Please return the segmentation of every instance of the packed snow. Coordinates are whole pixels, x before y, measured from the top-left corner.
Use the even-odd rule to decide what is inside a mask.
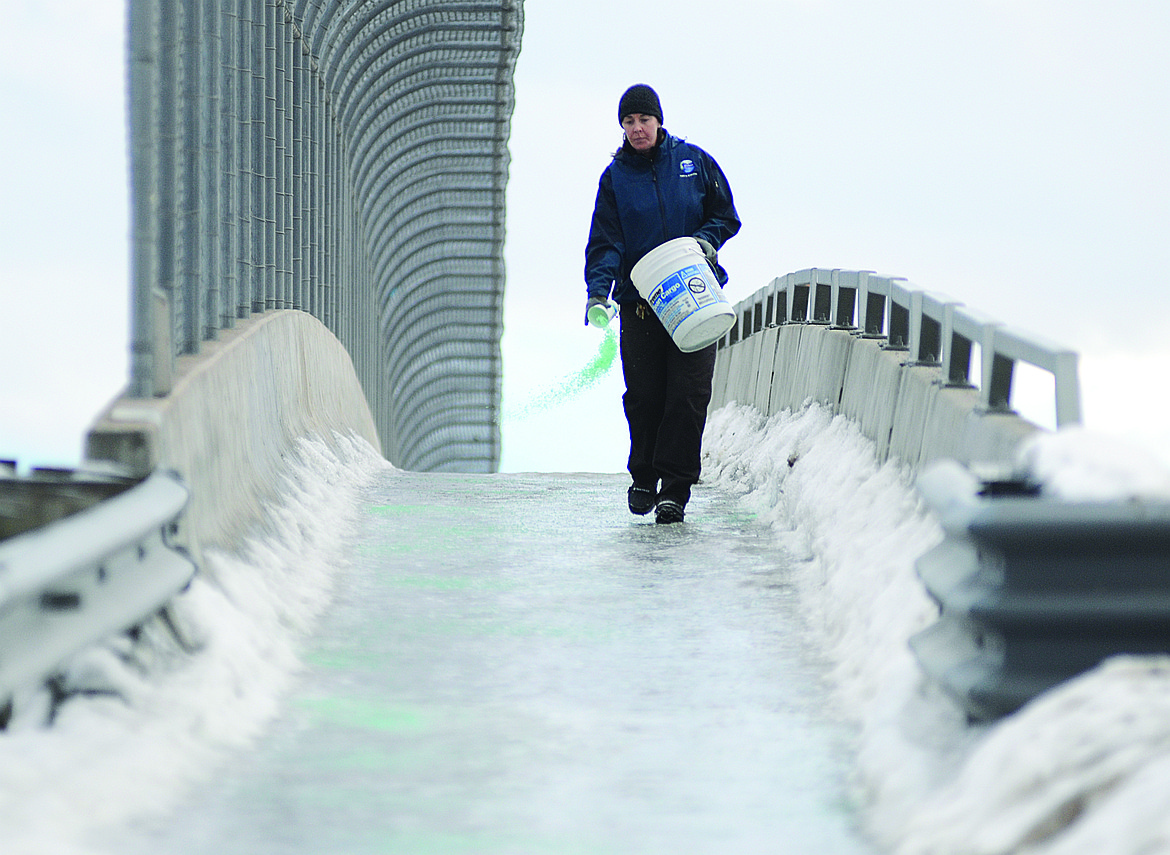
[[[854,793],[865,828],[880,850],[902,855],[1135,855],[1170,850],[1170,658],[1118,658],[1036,700],[1012,717],[972,726],[955,703],[923,677],[906,641],[938,615],[914,571],[914,560],[941,539],[942,531],[915,491],[912,475],[895,461],[878,464],[872,443],[849,421],[816,405],[766,418],[754,409],[732,404],[711,415],[705,440],[703,488],[731,492],[774,532],[776,547],[790,565],[806,619],[801,630],[831,661],[834,713],[856,722]],[[180,624],[201,648],[194,657],[182,652],[160,624],[150,624],[137,645],[117,640],[78,657],[67,674],[71,688],[106,692],[63,704],[52,728],[41,726],[49,702],[42,696],[22,697],[12,729],[0,739],[0,848],[5,853],[96,854],[86,845],[101,831],[169,810],[187,789],[264,730],[298,671],[300,649],[326,605],[354,532],[362,488],[388,464],[364,441],[339,439],[333,446],[303,440],[288,473],[286,495],[264,530],[237,555],[211,553],[203,573],[175,606]],[[1053,493],[1071,499],[1162,501],[1170,497],[1170,473],[1165,464],[1112,438],[1077,429],[1039,435],[1021,450],[1020,462]]]
[[[237,554],[208,551],[200,574],[173,604],[176,622],[199,652],[187,655],[159,619],[147,624],[137,645],[122,636],[78,656],[66,669],[65,684],[72,691],[97,693],[61,704],[51,727],[43,727],[50,701],[45,691],[19,698],[8,732],[0,735],[0,851],[7,855],[93,855],[88,843],[95,832],[169,810],[190,784],[205,779],[232,750],[250,744],[278,711],[280,700],[297,671],[299,646],[328,602],[341,557],[354,534],[359,492],[374,474],[389,464],[364,440],[338,437],[332,448],[320,441],[300,441],[286,473],[282,505],[271,508],[263,530]]]
[[[1007,853],[1133,855],[1170,851],[1170,657],[1119,657],[1039,698],[1015,714],[993,724],[969,725],[959,708],[923,677],[906,642],[938,613],[915,574],[913,561],[942,538],[941,528],[916,496],[911,475],[894,460],[878,466],[873,446],[851,422],[816,405],[766,418],[752,408],[731,404],[712,416],[705,441],[704,478],[710,483],[742,494],[742,501],[773,526],[779,546],[795,558],[796,583],[808,617],[807,630],[834,662],[832,677],[840,712],[858,723],[856,790],[868,831],[883,848],[900,855],[1003,855]],[[1072,500],[1163,501],[1170,497],[1170,470],[1158,458],[1119,439],[1077,428],[1038,435],[1021,449],[1019,463],[1053,495]]]

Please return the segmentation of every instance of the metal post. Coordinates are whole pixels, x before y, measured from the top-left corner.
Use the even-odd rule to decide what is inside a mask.
[[[170,351],[158,352],[158,346],[169,339],[158,327],[157,303],[167,299],[157,286],[159,272],[158,183],[160,148],[157,143],[160,80],[159,7],[157,0],[131,0],[128,9],[128,50],[129,54],[128,99],[130,118],[130,211],[132,236],[130,266],[132,298],[130,394],[139,398],[166,393],[170,390]],[[168,323],[169,309],[163,313],[163,324]]]

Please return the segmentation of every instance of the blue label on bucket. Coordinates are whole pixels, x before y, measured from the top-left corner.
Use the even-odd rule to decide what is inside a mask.
[[[708,283],[709,269],[704,262],[681,269],[665,279],[651,292],[648,301],[668,332],[673,335],[681,323],[697,311],[705,306],[718,302],[718,297]]]

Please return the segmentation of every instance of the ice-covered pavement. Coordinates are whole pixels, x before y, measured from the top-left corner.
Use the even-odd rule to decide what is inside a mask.
[[[182,802],[175,814],[111,837],[108,851],[123,853],[433,853],[588,853],[773,852],[864,853],[847,793],[849,732],[827,710],[822,662],[806,645],[784,563],[771,548],[770,533],[720,491],[706,490],[691,503],[689,524],[662,527],[627,513],[624,475],[448,475],[383,471],[367,492],[357,556],[306,651],[307,666],[265,739]]]
[[[748,408],[728,407],[712,416],[706,442],[705,477],[689,522],[676,532],[633,523],[620,506],[620,476],[543,476],[567,498],[557,506],[579,551],[592,528],[568,496],[619,489],[613,524],[653,559],[655,541],[669,538],[695,550],[717,550],[731,539],[729,526],[751,519],[752,547],[731,550],[745,570],[721,569],[712,606],[735,612],[738,623],[725,627],[705,623],[702,598],[659,599],[660,613],[683,627],[724,634],[725,656],[713,661],[683,633],[648,639],[661,649],[688,651],[662,662],[683,681],[721,675],[727,692],[773,668],[774,687],[757,683],[751,705],[729,707],[722,721],[709,705],[692,737],[707,749],[723,749],[718,728],[735,720],[767,746],[776,703],[788,704],[798,684],[800,702],[783,714],[806,715],[819,704],[849,727],[816,732],[809,769],[785,764],[779,744],[743,761],[750,799],[765,794],[778,765],[825,785],[841,768],[820,766],[842,733],[853,735],[842,761],[851,772],[847,801],[880,849],[905,855],[1018,853],[1131,855],[1170,852],[1170,662],[1123,658],[1050,693],[1001,723],[970,728],[954,705],[923,680],[905,640],[935,614],[913,572],[913,560],[942,536],[896,464],[876,465],[870,444],[846,421],[815,407],[766,419]],[[372,727],[382,739],[420,724],[403,709],[372,707],[359,682],[347,703],[340,685],[328,686],[330,626],[343,637],[348,606],[368,595],[401,597],[411,586],[364,591],[361,570],[368,553],[345,559],[364,511],[380,525],[395,519],[382,502],[364,503],[363,492],[388,472],[371,449],[355,442],[338,455],[306,442],[290,475],[286,507],[275,509],[271,529],[241,556],[215,556],[182,605],[184,620],[200,634],[204,650],[189,658],[152,633],[139,648],[106,647],[78,660],[70,678],[74,686],[119,691],[70,701],[52,730],[36,727],[36,697],[0,743],[0,849],[6,853],[119,853],[161,829],[191,842],[197,823],[182,826],[183,805],[222,778],[241,788],[275,743],[323,723]],[[1073,430],[1043,438],[1024,457],[1052,490],[1069,497],[1167,498],[1170,480],[1164,465],[1110,439]],[[557,557],[571,565],[574,552],[548,549],[553,565],[537,590],[458,588],[481,606],[483,621],[500,620],[492,640],[512,653],[593,643],[593,672],[604,665],[605,638],[572,624],[571,595],[584,580],[563,573],[567,591],[552,585]],[[547,713],[579,746],[588,731],[568,692],[555,703],[536,690],[527,699],[529,713]],[[611,729],[604,738],[630,772],[663,744]],[[565,633],[504,632],[503,627],[534,628],[518,616],[510,624],[488,603],[551,613]],[[585,782],[551,775],[544,804],[584,809]],[[695,852],[854,851],[847,836],[838,847],[797,850],[785,842],[680,849]],[[621,614],[636,586],[631,574],[613,579],[598,597]],[[585,673],[567,666],[547,677],[552,686],[577,687],[583,710],[589,710]],[[489,751],[498,771],[523,768],[526,755],[502,739]],[[662,784],[701,810],[704,793],[668,776]],[[369,644],[408,632],[388,616]],[[632,778],[630,794],[646,800],[661,783]],[[420,579],[414,589],[438,604],[444,589]],[[830,677],[824,697],[812,690],[818,660]],[[468,680],[489,682],[488,672],[462,661]],[[803,626],[796,651],[776,632]],[[779,617],[771,632],[750,626],[768,613]],[[318,761],[342,763],[340,753],[323,744]],[[760,585],[781,566],[785,588]],[[469,776],[491,772],[465,755]],[[520,659],[526,674],[539,673],[539,659]],[[711,774],[733,775],[732,765],[712,762]],[[503,710],[502,700],[481,710],[489,718]],[[674,587],[693,592],[696,579],[680,579]],[[491,782],[518,786],[505,772]],[[600,537],[602,556],[616,538]],[[467,614],[445,614],[446,627]],[[622,632],[646,630],[633,621]],[[349,803],[331,803],[344,816]]]

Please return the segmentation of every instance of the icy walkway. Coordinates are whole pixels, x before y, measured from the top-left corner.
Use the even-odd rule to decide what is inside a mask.
[[[347,853],[613,853],[686,855],[865,852],[847,795],[848,732],[829,717],[819,662],[802,644],[799,611],[768,529],[737,511],[734,501],[699,488],[684,525],[662,526],[630,516],[624,507],[624,475],[420,475],[390,470],[372,487],[356,559],[309,648],[307,670],[267,737],[153,829],[133,828],[120,851],[184,853]]]

